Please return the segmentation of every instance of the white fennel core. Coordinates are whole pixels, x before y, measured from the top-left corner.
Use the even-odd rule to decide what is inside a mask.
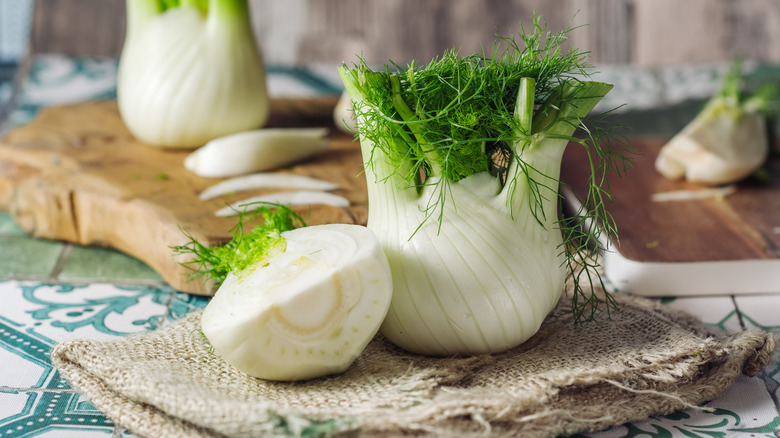
[[[230,273],[202,314],[202,330],[217,353],[229,363],[250,375],[264,379],[290,381],[308,379],[342,372],[350,366],[377,332],[389,308],[392,286],[388,262],[372,232],[359,225],[329,224],[301,228],[282,233],[287,248],[259,265],[252,265],[238,274]]]

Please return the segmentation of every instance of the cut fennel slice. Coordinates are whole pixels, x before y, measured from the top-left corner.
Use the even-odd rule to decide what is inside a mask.
[[[389,264],[373,233],[362,225],[328,224],[285,231],[281,235],[285,240],[285,250],[238,273],[229,273],[202,315],[202,330],[216,352],[230,364],[252,376],[272,380],[295,381],[323,376],[344,371],[353,363],[376,333],[388,310],[392,288]]]
[[[248,175],[232,178],[213,185],[204,190],[199,196],[201,200],[206,200],[215,198],[226,194],[250,190],[284,188],[304,190],[318,190],[327,191],[339,188],[338,184],[329,181],[298,175],[286,173],[257,173]]]

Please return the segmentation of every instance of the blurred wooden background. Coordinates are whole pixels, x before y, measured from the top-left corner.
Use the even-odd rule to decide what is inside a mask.
[[[558,31],[572,22],[575,26],[588,23],[570,34],[572,43],[582,50],[590,51],[592,64],[632,64],[649,66],[730,61],[736,57],[765,62],[780,63],[780,0],[325,0],[251,0],[257,36],[268,64],[299,65],[312,62],[335,63],[355,61],[355,53],[361,53],[370,62],[386,62],[389,58],[401,64],[414,60],[422,63],[452,46],[470,54],[481,46],[490,47],[496,33],[509,34],[517,32],[522,21],[526,26],[533,11],[546,17],[550,30]],[[119,55],[124,34],[124,0],[35,0],[34,21],[31,37],[32,51],[88,55]]]

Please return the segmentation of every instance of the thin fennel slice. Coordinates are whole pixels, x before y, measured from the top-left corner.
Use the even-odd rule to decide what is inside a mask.
[[[228,194],[233,193],[250,190],[284,188],[304,190],[318,190],[327,191],[339,188],[338,184],[329,181],[298,175],[287,173],[270,173],[258,173],[236,177],[221,182],[211,186],[204,190],[198,197],[202,200],[207,200]]]
[[[304,205],[328,205],[336,207],[347,207],[351,204],[348,199],[335,194],[325,192],[300,190],[302,191],[297,191],[281,192],[253,197],[231,204],[216,211],[215,215],[221,217],[238,215],[254,208],[254,204],[262,203],[269,204],[275,204],[291,206]]]
[[[185,168],[202,177],[223,178],[276,169],[297,162],[328,149],[329,143],[325,137],[328,132],[327,128],[267,128],[241,132],[213,139],[187,156],[184,161]]]
[[[691,201],[709,199],[721,199],[736,192],[737,189],[735,185],[729,185],[720,187],[708,188],[693,190],[679,190],[655,193],[651,195],[651,201],[656,202],[674,202]]]
[[[350,366],[377,332],[389,306],[392,290],[390,269],[386,258],[372,232],[361,225],[329,224],[301,228],[281,233],[285,248],[237,272],[229,273],[202,315],[202,330],[216,352],[229,363],[248,374],[262,379],[292,381],[314,378],[341,372]]]

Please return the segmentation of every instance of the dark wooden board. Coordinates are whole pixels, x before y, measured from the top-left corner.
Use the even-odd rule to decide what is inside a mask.
[[[186,243],[185,230],[202,242],[216,244],[228,240],[236,218],[216,218],[213,213],[227,202],[237,201],[263,192],[251,191],[207,201],[199,200],[198,195],[203,189],[222,180],[199,177],[183,168],[183,161],[189,151],[166,150],[140,143],[125,129],[114,100],[46,108],[29,124],[11,131],[0,143],[0,210],[8,210],[17,223],[32,236],[89,245],[112,247],[144,261],[176,289],[197,294],[209,294],[213,289],[201,280],[193,281],[188,270],[180,265],[185,259],[175,257],[171,247]],[[333,192],[348,197],[352,204],[347,208],[336,208],[322,205],[296,208],[309,224],[332,223],[365,223],[367,216],[367,198],[359,148],[353,138],[331,129],[331,149],[311,159],[279,171],[310,176],[336,182],[341,187]],[[272,101],[272,116],[268,126],[290,127],[301,126],[332,126],[332,111],[337,98]]]
[[[685,263],[766,260],[778,260],[780,256],[780,158],[774,156],[766,165],[772,176],[768,183],[759,183],[748,180],[736,184],[736,192],[726,197],[676,202],[655,202],[650,199],[654,193],[680,190],[699,190],[705,187],[680,181],[669,181],[655,171],[654,162],[658,152],[667,139],[654,139],[631,139],[631,144],[640,153],[634,157],[636,164],[623,178],[613,174],[608,180],[614,199],[609,208],[618,227],[619,241],[613,241],[614,249],[627,259],[642,263]],[[570,184],[578,195],[582,197],[587,168],[581,164],[585,159],[582,147],[570,146],[566,151],[562,171],[563,179]]]

